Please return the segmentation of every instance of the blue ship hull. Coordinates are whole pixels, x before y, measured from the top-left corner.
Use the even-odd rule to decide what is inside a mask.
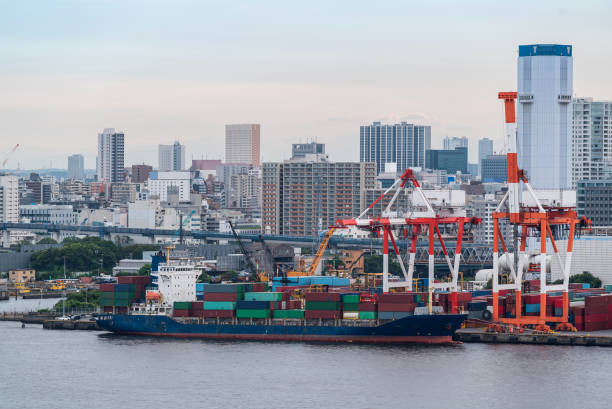
[[[97,322],[101,328],[119,334],[169,337],[223,339],[250,340],[263,340],[333,342],[396,343],[452,344],[452,336],[468,316],[464,314],[416,315],[372,326],[357,326],[352,323],[334,326],[332,321],[325,325],[304,325],[302,321],[285,322],[267,321],[248,323],[185,323],[166,316],[104,314],[98,317]]]

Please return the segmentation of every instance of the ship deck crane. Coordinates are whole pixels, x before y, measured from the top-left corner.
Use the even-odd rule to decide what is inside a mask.
[[[432,310],[432,294],[435,289],[451,290],[451,308],[453,313],[457,313],[457,285],[464,228],[481,222],[480,218],[460,217],[447,217],[439,216],[434,209],[422,190],[411,169],[406,169],[402,175],[392,185],[355,219],[341,219],[336,222],[336,227],[341,228],[355,227],[382,235],[383,241],[383,292],[387,294],[392,287],[403,287],[412,292],[417,240],[420,233],[427,232],[428,242],[428,254],[429,312]],[[420,211],[412,211],[408,214],[399,215],[397,211],[391,211],[392,207],[400,193],[409,184],[413,186],[425,209]],[[451,273],[451,282],[434,283],[434,248],[437,237]],[[456,252],[452,263],[439,227],[441,225],[457,225]],[[391,243],[404,277],[404,281],[394,282],[389,282],[389,241]],[[410,237],[409,265],[407,271],[396,243],[398,232],[403,232],[406,237]],[[393,195],[380,217],[365,217],[368,212],[380,201],[393,191]]]
[[[575,207],[551,206],[543,206],[530,185],[524,171],[518,168],[517,151],[515,104],[518,92],[499,92],[498,98],[504,100],[506,129],[508,190],[492,215],[493,219],[493,314],[494,321],[517,326],[534,325],[537,329],[548,330],[547,322],[557,322],[557,329],[573,329],[568,321],[569,301],[568,288],[572,257],[573,243],[577,228],[590,225],[590,221],[585,218],[578,219]],[[540,314],[536,316],[522,316],[521,298],[524,257],[528,230],[539,231],[540,241]],[[500,245],[504,252],[509,253],[499,226],[503,220],[519,228],[521,233],[518,263],[516,270],[511,266],[512,283],[499,284],[500,259],[499,255]],[[546,283],[547,242],[551,244],[563,276],[563,283],[554,285]],[[499,290],[513,290],[516,298],[514,318],[499,317]],[[563,295],[563,303],[562,316],[547,316],[546,311],[546,291],[561,291]],[[551,226],[563,226],[569,230],[565,259],[561,259]],[[521,181],[534,205],[521,204],[520,187]],[[500,330],[500,325],[492,324],[489,329]],[[507,206],[507,211],[502,210]]]

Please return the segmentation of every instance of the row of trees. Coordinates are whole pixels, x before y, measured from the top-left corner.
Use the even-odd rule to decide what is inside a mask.
[[[142,251],[153,250],[159,250],[159,245],[137,245],[119,246],[112,242],[95,237],[86,237],[81,239],[77,238],[66,238],[63,242],[63,246],[59,248],[51,248],[33,253],[31,259],[31,267],[37,270],[41,278],[60,278],[64,276],[64,263],[67,276],[74,272],[110,272],[121,258],[142,258]]]

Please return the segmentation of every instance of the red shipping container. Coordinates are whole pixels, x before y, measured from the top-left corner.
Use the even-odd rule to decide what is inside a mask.
[[[201,312],[201,316],[205,318],[230,318],[234,317],[234,311],[232,310],[205,310]]]
[[[173,316],[176,317],[189,317],[190,315],[190,310],[182,310],[174,309],[173,312]]]
[[[410,304],[406,303],[402,304],[398,303],[385,303],[379,302],[378,307],[378,311],[383,312],[414,312],[416,305],[413,303]]]
[[[105,284],[100,284],[99,287],[100,291],[107,292],[114,292],[114,288],[115,284],[109,283],[103,283]]]
[[[341,294],[339,293],[306,293],[305,296],[305,300],[308,301],[320,301],[339,302],[341,299]]]
[[[115,312],[119,314],[126,314],[128,311],[128,307],[121,307],[117,306],[119,307],[113,307],[115,308]]]
[[[203,310],[203,301],[193,301],[192,304],[192,311],[199,311]]]
[[[255,292],[265,292],[266,290],[266,284],[264,283],[253,283],[252,286],[252,291]]]
[[[376,312],[377,310],[377,305],[374,303],[359,303],[358,305],[358,309],[359,311],[368,312]]]
[[[111,306],[106,306],[102,308],[105,313],[112,313],[113,311],[113,307]]]
[[[233,302],[237,301],[237,293],[204,293],[203,296],[203,300],[206,301],[226,301]]]
[[[306,310],[305,313],[305,318],[308,319],[338,319],[342,316],[340,311],[330,310]]]

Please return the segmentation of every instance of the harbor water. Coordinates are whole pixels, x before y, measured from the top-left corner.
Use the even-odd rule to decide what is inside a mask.
[[[4,375],[0,387],[0,408],[93,409],[114,407],[145,408],[330,408],[557,408],[609,408],[609,375],[612,371],[612,350],[598,347],[567,347],[555,346],[466,344],[442,347],[422,346],[325,345],[300,343],[228,342],[119,336],[100,332],[45,330],[39,325],[28,325],[24,328],[17,322],[0,322],[0,372]]]

